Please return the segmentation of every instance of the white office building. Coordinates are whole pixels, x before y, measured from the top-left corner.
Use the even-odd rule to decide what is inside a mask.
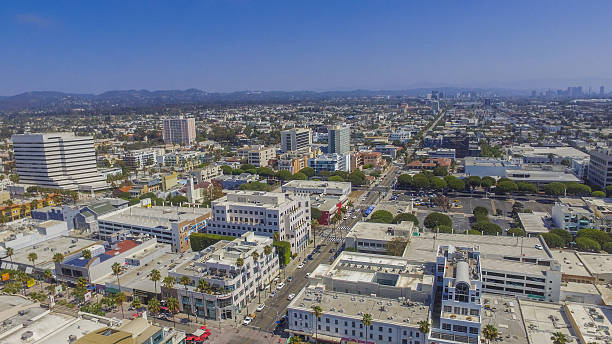
[[[245,233],[250,231],[258,235],[272,238],[277,232],[279,240],[290,242],[292,252],[300,252],[305,249],[310,237],[311,220],[310,207],[310,201],[308,197],[298,196],[282,193],[250,191],[232,191],[225,196],[212,202],[212,216],[206,231],[210,233],[238,237]]]
[[[345,182],[323,181],[305,180],[294,180],[282,185],[282,192],[290,192],[294,194],[302,196],[321,195],[325,195],[338,196],[343,201],[348,198],[351,191],[351,182]]]
[[[350,172],[350,155],[346,154],[346,155],[335,153],[325,154],[320,155],[315,158],[308,159],[308,167],[314,168],[316,175],[323,171],[327,171],[331,172],[338,171],[343,171]]]
[[[351,134],[350,127],[346,126],[334,126],[329,128],[328,129],[328,153],[337,153],[341,155],[349,154],[350,150],[350,136]]]
[[[159,162],[159,158],[164,156],[164,149],[142,149],[140,150],[129,151],[124,154],[123,159],[127,167],[134,169],[140,169],[148,166],[152,166]],[[161,162],[163,165],[163,158]]]
[[[608,147],[609,148],[594,150],[590,152],[590,160],[588,170],[588,181],[593,184],[599,186],[604,190],[608,185],[612,185],[612,148]]]
[[[286,153],[284,152],[294,151],[308,147],[312,144],[312,133],[310,129],[302,128],[297,129],[293,129],[281,131],[281,152]]]
[[[195,122],[195,118],[183,118],[182,116],[178,118],[164,119],[163,122],[163,138],[165,143],[170,144],[189,145],[194,142],[196,137]]]
[[[102,175],[97,171],[96,156],[92,136],[76,136],[72,133],[57,133],[21,134],[12,136],[17,172],[20,178],[20,183],[48,188],[55,188],[67,190],[95,191],[108,188],[106,181]]]
[[[190,280],[189,285],[185,288],[181,286],[176,288],[181,311],[214,320],[220,319],[232,319],[238,316],[237,312],[247,306],[248,302],[256,298],[258,293],[274,279],[279,273],[279,257],[275,254],[273,246],[273,239],[256,235],[252,232],[248,232],[232,241],[220,241],[197,253],[194,260],[187,260],[180,263],[167,273],[178,281],[186,275]],[[209,290],[197,290],[199,280],[205,280],[209,285]],[[266,245],[272,250],[266,255]],[[238,259],[242,259],[242,265],[237,264]]]

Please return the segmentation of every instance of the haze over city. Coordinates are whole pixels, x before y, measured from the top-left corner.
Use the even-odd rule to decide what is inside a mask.
[[[81,93],[99,93],[110,90],[139,89],[159,90],[196,88],[208,91],[394,89],[447,86],[531,89],[562,88],[572,85],[587,87],[612,86],[612,46],[609,41],[612,31],[609,21],[612,5],[609,1],[572,2],[568,1],[455,2],[362,1],[358,2],[330,1],[289,2],[283,1],[244,1],[161,2],[135,1],[88,2],[74,1],[47,2],[43,1],[5,3],[0,14],[0,43],[2,47],[0,95],[8,96],[23,92],[45,90]]]

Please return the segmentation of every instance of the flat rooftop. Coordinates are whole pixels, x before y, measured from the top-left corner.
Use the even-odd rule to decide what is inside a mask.
[[[572,318],[577,326],[575,329],[584,340],[584,342],[591,344],[606,344],[612,342],[612,322],[612,308],[608,307],[603,307],[592,305],[588,305],[576,303],[567,303],[566,306],[569,311],[569,317]]]
[[[483,327],[488,324],[493,324],[498,330],[501,337],[503,338],[501,342],[515,344],[525,344],[529,343],[526,331],[518,301],[516,297],[498,295],[496,294],[482,294],[483,305],[489,305],[490,309],[483,309],[481,316],[481,322]],[[540,342],[531,342],[535,344]],[[484,301],[488,301],[486,304]]]
[[[569,250],[560,250],[556,249],[551,251],[553,256],[561,265],[561,270],[563,274],[585,277],[592,277],[591,273],[590,273],[577,255],[575,251]]]
[[[401,303],[397,300],[361,295],[357,295],[326,291],[321,288],[313,287],[305,287],[290,304],[287,308],[297,308],[312,312],[312,307],[316,305],[320,306],[324,314],[332,314],[350,317],[360,321],[363,314],[368,313],[372,315],[373,321],[377,321],[396,324],[400,326],[404,326],[408,323],[415,324],[419,321],[428,319],[429,311],[429,306],[422,303],[410,301]]]
[[[522,315],[528,338],[530,343],[545,344],[552,344],[551,335],[556,332],[560,332],[564,334],[575,343],[580,343],[573,329],[570,324],[569,319],[565,311],[564,307],[560,304],[531,301],[519,298],[518,302],[520,305],[520,314]]]
[[[352,187],[350,182],[326,181],[304,180],[293,180],[283,185],[283,188],[289,187],[304,188],[332,188],[343,189]]]
[[[405,237],[409,239],[413,230],[414,224],[412,221],[405,221],[400,224],[392,224],[368,222],[360,222],[362,221],[356,223],[354,227],[347,233],[346,237],[356,237],[357,239],[374,240],[391,240],[395,237]]]
[[[587,253],[585,252],[578,252],[576,253],[588,271],[592,274],[612,274],[612,254]]]
[[[36,269],[48,269],[54,272],[55,268],[55,264],[52,259],[54,254],[59,252],[66,256],[80,251],[93,245],[101,243],[100,241],[88,239],[80,237],[64,236],[53,238],[22,249],[15,250],[14,254],[12,257],[13,262],[25,265],[31,265],[31,261],[28,260],[28,255],[34,250],[36,251],[38,258],[36,261]],[[11,264],[10,260],[2,263],[2,268],[11,269],[4,264]]]
[[[517,237],[455,234],[440,233],[438,234],[427,232],[412,238],[403,257],[411,261],[424,262],[434,262],[436,259],[437,247],[440,245],[452,245],[458,247],[473,247],[480,251],[481,258],[490,259],[501,259],[505,256],[512,257],[519,257],[522,255],[526,258],[549,259],[550,257],[545,250],[537,249],[535,245],[542,245],[538,237],[529,237],[521,238]]]
[[[550,215],[545,212],[534,212],[532,213],[518,213],[519,219],[523,227],[527,233],[544,233],[548,232],[548,228],[545,225],[544,219]]]
[[[160,227],[171,228],[170,221],[191,221],[197,218],[211,213],[210,208],[183,207],[159,206],[154,206],[150,208],[146,208],[139,206],[132,206],[106,216],[102,216],[100,220],[111,222],[150,227]]]

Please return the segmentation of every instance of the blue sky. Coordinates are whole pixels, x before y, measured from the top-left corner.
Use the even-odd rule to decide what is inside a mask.
[[[566,87],[571,83],[595,87],[604,84],[612,86],[612,1],[321,1],[129,1],[8,1],[0,3],[0,95],[9,95],[32,90],[54,90],[70,92],[101,92],[114,89],[183,89],[192,87],[212,91],[255,90],[324,90],[361,88],[378,89],[395,89],[452,85],[474,87],[511,87],[515,88]]]

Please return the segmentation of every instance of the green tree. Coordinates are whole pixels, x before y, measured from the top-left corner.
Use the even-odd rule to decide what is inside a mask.
[[[311,218],[317,220],[322,216],[322,212],[318,209],[313,207],[311,207]]]
[[[131,307],[132,307],[137,310],[141,308],[142,306],[141,302],[139,297],[134,297],[131,303]]]
[[[354,187],[355,186],[360,186],[366,184],[366,177],[364,173],[363,172],[359,170],[355,170],[348,175],[348,179]],[[345,180],[347,179],[346,177]]]
[[[424,339],[425,338],[428,336],[430,329],[430,325],[428,321],[429,320],[420,320],[422,321],[418,321],[417,324],[419,327],[419,331],[422,335]]]
[[[424,189],[429,187],[429,178],[422,173],[418,174],[414,175],[412,179],[412,186],[413,186],[420,189]]]
[[[486,325],[482,332],[484,337],[487,341],[487,343],[489,343],[493,340],[497,339],[499,335],[497,328],[493,325],[491,324],[487,324],[489,325]]]
[[[328,181],[339,182],[344,182],[345,180],[340,176],[330,176],[328,179]]]
[[[455,191],[460,191],[465,190],[465,183],[464,181],[453,176],[448,175],[444,178],[447,183],[449,188],[453,189]]]
[[[436,176],[444,176],[448,175],[448,171],[446,167],[442,166],[438,166],[433,169],[433,174]]]
[[[14,254],[14,249],[11,247],[7,247],[6,250],[6,254],[9,258],[12,264],[12,261],[13,263],[12,257]]]
[[[431,231],[439,233],[446,233],[450,234],[454,232],[453,231],[451,227],[446,225],[440,225],[436,227]]]
[[[587,237],[577,237],[575,241],[576,243],[576,247],[581,251],[600,251],[601,249],[601,245],[596,241]]]
[[[605,190],[607,197],[612,197],[612,185],[607,185],[609,186],[606,186]]]
[[[584,196],[589,196],[592,192],[591,188],[587,185],[582,184],[577,182],[570,182],[566,184],[566,189],[567,193],[571,195]]]
[[[477,230],[481,232],[486,235],[501,235],[503,232],[500,226],[494,223],[488,222],[478,222],[472,226],[472,229]]]
[[[602,249],[607,252],[607,253],[612,254],[612,242],[607,242],[602,245]]]
[[[286,170],[281,170],[277,172],[276,173],[276,177],[280,180],[285,181],[290,180],[292,176],[291,172],[290,172]]]
[[[82,250],[82,257],[87,260],[91,259],[92,255],[91,251],[87,249],[83,249],[85,250]]]
[[[426,218],[424,220],[424,226],[431,229],[436,227],[440,225],[445,225],[451,227],[452,225],[452,220],[446,215],[442,214],[438,212],[433,212],[429,214],[428,214]]]
[[[488,211],[487,208],[480,206],[478,206],[473,209],[473,215],[488,215]]]
[[[441,178],[437,177],[433,177],[429,180],[431,188],[435,189],[433,190],[441,191],[447,188],[447,184],[445,180]]]
[[[567,339],[566,335],[561,332],[554,332],[550,338],[553,343],[554,344],[564,344],[568,343],[568,339]]]
[[[55,253],[53,256],[52,260],[56,263],[61,263],[64,259],[64,255],[61,253]]]
[[[393,222],[393,216],[389,211],[383,210],[378,210],[371,214],[371,216],[369,222],[383,223],[387,223],[389,224]]]
[[[317,342],[319,341],[318,334],[318,323],[320,320],[321,315],[323,314],[322,309],[320,306],[316,305],[314,306],[312,306],[312,314],[314,318],[315,322],[314,328],[315,330],[315,341]]]
[[[120,263],[116,262],[111,266],[112,274],[116,276],[118,285],[118,290],[121,291],[121,286],[119,278],[119,276],[122,270],[122,267]]]
[[[32,262],[33,267],[35,270],[35,263],[38,258],[37,254],[34,252],[32,252],[28,254],[28,260]]]
[[[313,168],[309,167],[306,167],[302,169],[298,172],[305,174],[309,179],[315,175],[315,170]]]
[[[606,193],[602,191],[593,191],[592,193],[592,197],[601,198],[602,198],[606,197]]]
[[[156,298],[151,298],[148,303],[147,306],[149,312],[153,314],[158,314],[161,308],[161,305],[158,299]]]
[[[185,294],[187,294],[187,288],[191,282],[191,279],[187,276],[182,276],[179,282],[181,284],[184,286]],[[190,321],[190,316],[188,311],[187,313],[188,317],[188,321]]]
[[[571,233],[566,230],[558,228],[554,228],[556,229],[551,229],[549,232],[558,236],[563,240],[563,247],[567,247],[573,240],[573,237]]]
[[[294,174],[293,174],[291,178],[293,180],[307,180],[308,178],[304,173],[298,172]]]
[[[576,238],[588,238],[595,241],[600,245],[602,245],[607,242],[612,240],[611,239],[610,234],[600,230],[592,228],[584,228],[579,230],[576,234]]]
[[[535,184],[527,182],[519,182],[517,183],[518,191],[519,191],[527,193],[536,193],[537,191],[537,187]]]
[[[516,227],[508,230],[507,233],[510,236],[522,237],[526,236],[526,232],[521,228]]]
[[[548,232],[550,233],[545,233],[541,234],[542,238],[544,239],[546,243],[549,248],[556,248],[563,247],[565,246],[564,241],[561,237],[556,234],[552,233]]]
[[[236,264],[238,267],[242,267],[244,264],[244,259],[239,257],[238,259],[237,257]]]
[[[496,188],[496,192],[498,191],[502,193],[509,193],[513,192],[518,191],[518,185],[514,182],[509,180],[505,180],[498,183]]]
[[[167,307],[169,311],[172,315],[173,321],[173,327],[175,327],[175,317],[176,313],[178,313],[180,305],[177,299],[173,297],[169,297],[167,301]]]
[[[153,269],[148,276],[150,280],[154,282],[154,291],[157,298],[157,284],[161,279],[161,274],[159,270],[155,269]]]
[[[365,329],[366,339],[365,341],[367,344],[368,340],[368,330],[371,325],[373,320],[371,314],[367,313],[366,313],[362,315],[361,323],[364,325]]]
[[[232,173],[232,168],[230,166],[224,165],[222,167],[221,165],[221,170],[222,170],[224,175],[231,175]]]
[[[543,187],[544,191],[548,194],[557,196],[564,195],[566,190],[566,185],[562,183],[558,182],[553,182],[546,185]]]
[[[469,176],[466,180],[467,184],[470,188],[472,190],[480,186],[482,181],[480,177],[478,176]]]
[[[413,179],[411,175],[405,174],[401,174],[398,178],[398,186],[401,188],[407,188],[411,186],[413,181]]]
[[[409,213],[401,213],[397,215],[396,215],[392,222],[392,223],[397,224],[398,224],[404,221],[412,221],[416,227],[417,225],[418,227],[419,222],[418,218],[414,215]]]
[[[488,192],[492,186],[496,183],[495,179],[489,176],[486,176],[481,179],[481,186],[484,187]]]
[[[122,318],[125,318],[124,313],[123,304],[126,300],[126,297],[124,293],[120,291],[119,292],[115,294],[114,298],[117,306],[119,306],[121,310],[122,314]]]

